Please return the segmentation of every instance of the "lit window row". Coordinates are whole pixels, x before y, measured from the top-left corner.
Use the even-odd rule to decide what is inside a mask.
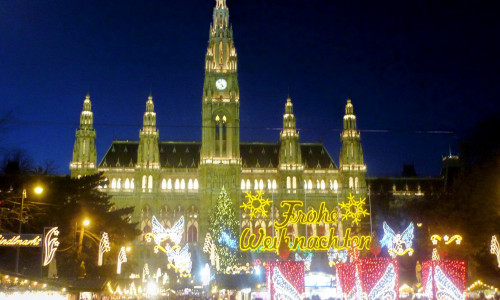
[[[129,178],[124,179],[120,178],[112,178],[111,181],[111,189],[116,190],[122,190],[120,189],[129,190],[133,190],[134,188],[134,179],[132,178],[129,179]],[[106,188],[106,187],[107,186],[103,187]]]
[[[263,179],[257,180],[259,179],[254,179],[253,182],[248,179],[245,181],[243,178],[241,181],[241,190],[248,190],[246,191],[252,190],[252,188],[257,191],[258,190],[263,190],[267,187],[267,190],[276,190],[277,188],[277,184],[275,179],[271,180],[269,179],[267,180],[267,184],[265,187],[265,182]]]
[[[174,179],[168,178],[170,179],[163,179],[161,185],[161,190],[185,190],[186,188],[186,181],[184,178],[180,179],[178,178]],[[191,178],[187,180],[187,189],[190,190],[198,190],[199,186],[198,180],[196,179],[191,179]]]

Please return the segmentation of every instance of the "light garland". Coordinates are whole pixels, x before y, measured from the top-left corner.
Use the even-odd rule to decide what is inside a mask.
[[[496,255],[497,259],[498,266],[500,269],[500,246],[498,241],[495,235],[492,236],[491,244],[490,253]]]
[[[126,249],[123,245],[120,250],[118,255],[117,270],[117,274],[121,274],[121,267],[122,263],[128,262],[127,261]]]
[[[414,229],[413,222],[408,226],[402,234],[397,234],[389,227],[385,221],[383,222],[384,236],[380,242],[382,247],[387,246],[389,255],[394,258],[398,255],[402,256],[406,254],[407,252],[410,257],[414,251],[412,247],[412,241],[414,237],[413,233]]]
[[[284,299],[285,300],[298,300],[303,298],[305,291],[304,270],[304,266],[302,262],[286,261],[271,261],[266,263],[266,272],[267,286],[270,297],[269,299],[276,300]]]
[[[211,265],[216,267],[216,270],[219,271],[220,267],[220,261],[216,246],[211,237],[210,233],[207,233],[205,239],[204,245],[203,248],[203,252],[208,253],[209,255]]]
[[[442,237],[436,234],[433,234],[430,239],[434,245],[438,245],[438,241],[444,241],[446,245],[447,245],[455,241],[457,245],[461,245],[460,244],[462,240],[462,236],[458,235],[454,235],[450,238],[447,234]]]
[[[55,253],[60,243],[59,244],[58,238],[59,232],[58,227],[52,227],[47,233],[44,238],[44,257],[43,266],[46,266],[50,264],[50,263],[53,259],[55,255]]]
[[[347,262],[348,256],[348,251],[345,249],[339,251],[338,249],[330,248],[327,254],[328,254],[328,258],[330,267],[332,267],[336,265],[338,263],[343,263]]]
[[[437,250],[437,248],[433,248],[432,255],[432,260],[440,260],[440,258],[439,254]]]
[[[102,266],[103,260],[103,254],[110,251],[110,246],[108,234],[109,233],[103,232],[101,237],[99,245],[98,262],[98,266]]]

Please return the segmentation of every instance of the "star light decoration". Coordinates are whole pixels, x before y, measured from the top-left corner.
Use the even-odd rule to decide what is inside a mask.
[[[360,198],[359,200],[355,200],[355,196],[351,194],[347,197],[348,201],[346,202],[339,203],[341,210],[343,210],[342,216],[342,220],[352,219],[351,222],[358,226],[360,221],[362,217],[369,215],[368,211],[362,207],[365,205],[366,198]]]
[[[55,255],[55,253],[60,243],[59,244],[58,238],[59,232],[58,227],[54,227],[49,230],[45,236],[44,241],[44,257],[43,266],[46,266],[50,264],[50,263],[53,259]]]
[[[496,255],[497,257],[497,261],[499,269],[500,267],[500,245],[495,235],[492,236],[491,244],[490,253]]]
[[[245,198],[249,200],[245,203],[244,201],[243,203],[240,207],[244,209],[249,211],[249,215],[251,220],[257,216],[259,214],[263,217],[267,217],[267,213],[266,206],[270,206],[272,202],[271,200],[267,199],[263,199],[262,195],[265,193],[261,190],[256,193],[258,194],[253,195],[252,192],[246,192]]]
[[[110,246],[108,233],[104,232],[103,231],[99,245],[98,262],[98,266],[102,266],[103,262],[103,254],[110,251]]]
[[[402,234],[397,234],[389,227],[385,221],[383,223],[384,234],[383,238],[380,242],[382,247],[387,246],[389,255],[394,258],[398,255],[402,256],[406,254],[407,252],[410,257],[414,251],[412,247],[412,241],[414,237],[413,233],[414,229],[413,222],[408,226]]]

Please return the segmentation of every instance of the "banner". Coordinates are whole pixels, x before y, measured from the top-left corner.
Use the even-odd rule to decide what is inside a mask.
[[[0,234],[0,246],[15,247],[42,247],[42,234]]]

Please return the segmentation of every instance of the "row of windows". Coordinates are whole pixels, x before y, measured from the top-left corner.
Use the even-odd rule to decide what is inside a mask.
[[[314,189],[321,190],[326,190],[326,184],[325,180],[316,180],[315,185],[311,179],[307,180],[304,180],[303,185],[304,190],[310,190]],[[293,189],[293,190],[297,189],[297,178],[294,176],[287,176],[286,181],[286,189]],[[352,189],[359,190],[359,181],[358,177],[349,177],[349,188]],[[253,190],[263,190],[265,186],[264,185],[264,180],[260,179],[260,180],[255,179],[253,182]],[[241,190],[252,190],[252,182],[248,179],[245,181],[243,178],[241,181]],[[276,190],[277,188],[276,180],[267,179],[267,190]],[[337,180],[329,180],[329,189],[334,190],[339,187]]]
[[[252,189],[251,182],[248,178],[246,181],[243,178],[241,181],[241,189],[244,190],[250,190]],[[264,190],[264,182],[262,179],[258,180],[256,179],[255,178],[253,188],[254,186],[254,190]],[[267,182],[267,189],[270,190],[276,190],[277,188],[276,180],[274,178],[272,181],[268,179]]]
[[[126,178],[124,181],[120,178],[111,178],[111,189],[117,190],[121,190],[122,188],[126,190],[133,190],[135,185],[133,179]],[[161,190],[172,190],[173,187],[176,190],[186,190],[186,179],[176,179],[172,185],[172,179],[163,179],[161,183]],[[153,186],[153,179],[152,175],[146,176],[145,174],[142,179],[142,188],[143,190],[147,189],[152,190]],[[199,184],[197,179],[188,179],[187,182],[187,190],[198,190]],[[105,185],[104,188],[108,188]]]
[[[115,189],[119,190],[123,188],[123,189],[128,190],[133,190],[134,188],[134,179],[132,179],[126,178],[123,182],[121,178],[115,179],[117,178],[112,178],[111,181],[111,189]],[[106,187],[107,186],[103,187],[106,188]]]
[[[186,189],[186,183],[185,179],[175,179],[173,186],[172,183],[172,179],[168,178],[170,179],[163,179],[161,185],[161,189],[164,190],[172,190],[173,187],[176,190],[182,190]],[[189,179],[187,182],[187,189],[190,190],[198,190],[199,186],[198,180],[196,179]]]

